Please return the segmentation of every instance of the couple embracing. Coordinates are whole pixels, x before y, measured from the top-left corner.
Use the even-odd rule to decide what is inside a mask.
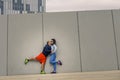
[[[46,45],[44,46],[43,50],[38,56],[31,58],[26,58],[24,62],[26,64],[29,62],[34,60],[40,62],[41,66],[41,70],[40,74],[46,74],[45,71],[45,66],[47,57],[50,55],[50,60],[49,61],[50,63],[53,67],[53,71],[50,73],[56,73],[56,66],[58,65],[62,65],[62,62],[60,60],[56,61],[56,50],[57,52],[56,40],[54,39],[49,40],[51,41],[47,41]]]

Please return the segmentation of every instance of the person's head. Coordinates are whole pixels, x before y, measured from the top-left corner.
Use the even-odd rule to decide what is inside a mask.
[[[51,45],[51,41],[47,41],[47,45],[51,46],[49,45]]]
[[[55,39],[51,39],[51,43],[52,45],[56,44],[56,40]]]

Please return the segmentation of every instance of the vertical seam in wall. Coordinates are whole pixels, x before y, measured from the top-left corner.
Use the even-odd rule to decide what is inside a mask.
[[[43,12],[42,14],[42,44],[43,42],[42,46],[44,46],[44,27],[43,16]]]
[[[7,15],[7,55],[6,59],[7,57],[6,62],[6,74],[8,77],[8,29],[9,19],[9,15]]]
[[[117,46],[116,35],[115,28],[115,24],[114,20],[113,11],[111,10],[112,19],[113,27],[114,37],[115,45],[116,53],[117,61],[118,71],[120,69],[119,66],[118,53]]]
[[[80,36],[79,25],[80,27],[79,23],[79,19],[78,12],[76,12],[77,20],[78,33],[78,37],[79,47],[79,51],[80,59],[80,63],[81,73],[82,71],[82,62],[81,51],[80,40]]]

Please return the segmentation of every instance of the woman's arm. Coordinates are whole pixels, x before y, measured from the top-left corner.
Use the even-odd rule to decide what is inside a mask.
[[[55,44],[53,47],[52,53],[55,53],[57,50],[57,46]]]

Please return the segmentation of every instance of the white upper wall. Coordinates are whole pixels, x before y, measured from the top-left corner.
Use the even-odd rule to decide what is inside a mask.
[[[91,10],[96,10],[111,9],[119,9],[120,7],[120,0],[46,0],[46,12],[53,12],[68,11],[76,11]]]

